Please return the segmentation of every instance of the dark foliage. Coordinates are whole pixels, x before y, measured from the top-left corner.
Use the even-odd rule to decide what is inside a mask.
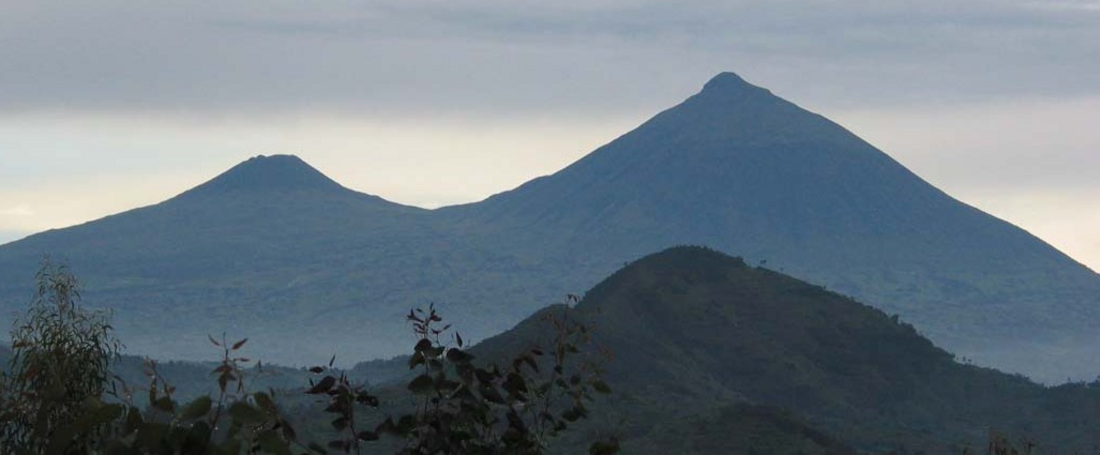
[[[79,304],[80,297],[77,279],[62,265],[55,265],[47,259],[36,274],[37,287],[35,296],[24,317],[17,322],[11,334],[12,351],[8,366],[11,373],[0,378],[0,453],[62,453],[86,451],[92,444],[92,438],[103,429],[93,422],[84,422],[86,403],[97,401],[109,391],[112,379],[108,368],[121,346],[112,336],[107,313],[84,310]],[[83,429],[78,436],[69,429],[78,424]],[[57,440],[67,442],[58,446]]]
[[[551,439],[587,415],[593,391],[610,392],[593,364],[567,362],[578,351],[587,329],[573,321],[552,319],[554,338],[545,376],[540,365],[543,350],[534,347],[514,358],[509,367],[476,365],[459,334],[454,333],[455,347],[440,343],[450,327],[437,328],[442,319],[433,307],[408,313],[418,340],[408,368],[421,370],[406,389],[421,401],[414,411],[368,426],[363,416],[380,413],[381,400],[333,368],[334,356],[326,367],[312,367],[309,372],[320,377],[300,393],[320,397],[330,421],[329,440],[325,445],[300,436],[272,390],[252,393],[248,389],[261,367],[246,369],[251,360],[238,354],[249,339],[230,342],[225,338],[208,340],[223,353],[221,362],[210,372],[218,392],[181,405],[173,396],[176,390],[161,374],[155,361],[146,361],[147,386],[136,388],[121,384],[122,393],[108,395],[108,386],[121,382],[107,370],[118,349],[105,315],[86,311],[76,306],[76,279],[63,268],[45,265],[39,275],[39,292],[25,322],[16,327],[10,369],[0,380],[0,452],[15,454],[190,454],[211,455],[380,452],[389,450],[384,445],[369,447],[385,434],[400,438],[396,452],[406,454],[544,454]],[[615,440],[594,442],[589,452],[602,455],[619,451]],[[148,398],[145,407],[134,405],[135,397]]]

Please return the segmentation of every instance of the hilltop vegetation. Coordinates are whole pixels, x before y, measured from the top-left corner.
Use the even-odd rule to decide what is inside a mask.
[[[591,344],[615,353],[604,376],[622,392],[602,408],[596,424],[606,431],[619,427],[624,433],[622,444],[626,453],[643,452],[661,441],[691,440],[700,447],[726,442],[725,434],[698,432],[710,420],[711,429],[724,424],[711,416],[729,415],[731,403],[748,403],[793,411],[795,418],[858,449],[880,453],[904,448],[912,453],[961,453],[964,448],[983,449],[992,430],[1033,441],[1043,453],[1064,453],[1100,444],[1094,423],[1100,420],[1100,391],[1094,383],[1047,388],[1020,377],[957,362],[951,354],[939,348],[906,323],[852,299],[774,271],[745,264],[742,260],[703,248],[683,247],[648,256],[622,269],[592,289],[568,314],[594,328]],[[506,352],[541,336],[537,315],[508,332],[481,343],[472,352],[485,356]]]

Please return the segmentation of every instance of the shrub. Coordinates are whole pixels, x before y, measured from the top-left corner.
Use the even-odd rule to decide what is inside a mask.
[[[2,379],[3,408],[0,412],[0,450],[5,453],[37,453],[50,450],[54,453],[69,451],[87,452],[100,428],[91,426],[79,434],[68,434],[64,431],[80,420],[86,402],[99,400],[113,383],[108,367],[122,346],[111,334],[108,314],[81,308],[77,280],[64,265],[56,265],[46,259],[36,275],[37,291],[28,311],[16,324],[11,334],[13,354],[9,366],[10,374]],[[70,439],[69,445],[60,441]]]
[[[0,379],[0,452],[7,454],[190,454],[213,455],[317,453],[358,453],[385,435],[396,436],[399,454],[541,454],[553,437],[589,414],[585,403],[593,399],[593,392],[609,393],[596,364],[569,361],[587,338],[587,328],[566,316],[549,318],[556,334],[547,352],[536,346],[516,356],[507,367],[476,365],[459,334],[453,334],[454,347],[443,342],[452,338],[434,306],[408,314],[418,341],[408,364],[419,371],[406,388],[420,403],[412,413],[380,419],[380,400],[332,366],[311,368],[320,379],[311,381],[304,394],[320,397],[331,419],[332,439],[325,444],[302,441],[276,399],[274,391],[249,393],[244,365],[251,362],[237,353],[248,341],[210,340],[222,353],[222,360],[212,372],[219,387],[217,397],[204,396],[182,405],[173,398],[174,389],[159,373],[155,362],[146,360],[147,387],[135,391],[110,374],[109,366],[122,347],[112,336],[108,314],[80,309],[77,281],[64,267],[45,262],[38,274],[38,293],[24,319],[14,328],[11,374]],[[617,441],[602,441],[592,445],[591,453],[610,454],[618,451]],[[383,423],[366,430],[361,417],[372,414]],[[143,408],[132,404],[139,391],[149,401]]]

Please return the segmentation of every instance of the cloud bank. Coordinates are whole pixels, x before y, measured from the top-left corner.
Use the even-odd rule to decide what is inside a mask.
[[[655,106],[651,100],[674,96],[721,70],[733,70],[811,104],[831,106],[896,106],[914,103],[957,102],[1022,97],[1073,97],[1100,93],[1100,12],[1095,1],[958,1],[836,0],[819,2],[686,0],[681,2],[625,1],[548,2],[525,0],[383,2],[351,0],[250,0],[222,2],[104,0],[99,2],[49,1],[6,3],[0,16],[0,55],[6,70],[0,73],[0,110],[175,111],[203,116],[310,110],[343,111],[376,116],[412,116],[438,112],[506,115],[501,112],[620,112]]]

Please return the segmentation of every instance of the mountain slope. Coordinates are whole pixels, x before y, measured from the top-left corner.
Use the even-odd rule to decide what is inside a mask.
[[[1100,367],[1096,350],[1100,277],[1026,232],[950,198],[847,130],[726,72],[714,78],[700,92],[561,171],[481,202],[431,211],[398,205],[341,187],[295,157],[263,157],[250,160],[203,185],[163,203],[0,246],[0,326],[10,320],[28,296],[35,265],[45,253],[67,261],[86,282],[88,304],[111,306],[122,337],[139,353],[196,360],[206,358],[205,334],[223,332],[252,337],[261,358],[290,365],[311,363],[335,353],[346,362],[391,355],[404,350],[407,335],[399,317],[411,307],[437,301],[476,340],[499,332],[564,294],[587,289],[628,261],[675,244],[705,244],[848,294],[911,322],[942,346],[983,363],[1049,380],[1093,377]]]
[[[517,250],[540,249],[547,263],[566,264],[591,276],[612,272],[614,265],[597,262],[590,271],[576,265],[586,259],[633,258],[676,244],[701,244],[746,257],[854,296],[912,322],[940,344],[988,363],[1042,376],[1043,361],[1065,353],[1058,371],[1087,357],[1092,371],[1100,369],[1099,359],[1086,348],[1072,354],[1058,351],[1092,345],[1092,329],[1100,316],[1100,276],[1025,231],[955,200],[927,183],[882,152],[836,124],[750,84],[730,72],[713,78],[701,92],[561,171],[476,204],[443,210],[472,224],[497,229],[502,242],[513,241]]]
[[[748,266],[742,261],[705,248],[678,247],[640,259],[594,287],[575,308],[551,307],[544,312],[564,312],[592,327],[592,349],[608,349],[613,356],[604,375],[617,395],[593,414],[606,416],[600,424],[627,433],[627,447],[644,448],[660,440],[679,440],[696,426],[687,424],[702,415],[722,414],[724,406],[745,402],[788,409],[812,425],[862,450],[879,452],[904,448],[932,453],[960,453],[963,446],[981,447],[992,428],[1035,441],[1044,453],[1062,453],[1091,447],[1098,442],[1088,422],[1096,422],[1100,394],[1094,385],[1044,388],[1019,377],[955,362],[953,356],[917,334],[912,327],[851,299],[770,270]],[[551,336],[541,315],[536,315],[501,335],[487,340],[472,350],[482,359],[501,358]]]
[[[162,357],[202,360],[210,353],[204,337],[226,331],[232,336],[260,335],[266,344],[260,347],[274,359],[282,348],[278,333],[295,333],[296,328],[317,327],[309,318],[340,306],[354,305],[384,282],[400,283],[409,277],[377,265],[354,295],[343,288],[352,286],[341,271],[354,257],[367,257],[377,264],[415,251],[416,245],[430,245],[435,231],[424,210],[400,205],[343,188],[293,156],[260,157],[246,161],[204,184],[167,201],[70,228],[45,232],[0,248],[0,293],[6,326],[23,303],[29,300],[35,266],[45,254],[69,263],[85,285],[87,304],[112,307],[120,334],[134,352]]]

